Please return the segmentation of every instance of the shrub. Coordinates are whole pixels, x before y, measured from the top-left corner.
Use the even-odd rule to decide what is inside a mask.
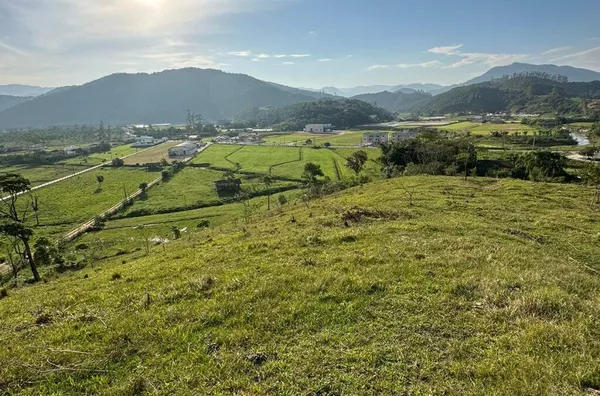
[[[1,288],[3,289],[0,289],[0,300],[4,298],[8,297],[8,292],[5,288]]]
[[[210,222],[207,220],[202,220],[199,224],[198,222],[197,228],[209,228],[210,226]]]

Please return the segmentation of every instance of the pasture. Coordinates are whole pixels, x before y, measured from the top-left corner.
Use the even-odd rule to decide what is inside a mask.
[[[57,232],[51,227],[58,226],[61,233],[65,228],[71,228],[90,219],[124,199],[126,194],[130,194],[136,191],[142,182],[148,183],[159,177],[161,173],[150,173],[143,169],[125,169],[101,168],[52,185],[33,192],[19,198],[19,204],[22,208],[26,205],[30,205],[31,196],[36,196],[40,207],[39,213],[40,227],[36,227],[36,233],[51,234]],[[96,178],[101,175],[105,178],[101,186]],[[34,220],[30,210],[29,222],[33,224]]]
[[[136,255],[115,257],[44,283],[10,290],[0,302],[0,333],[6,348],[0,348],[0,385],[6,394],[196,394],[445,394],[486,395],[582,395],[600,388],[599,290],[600,250],[598,243],[598,211],[589,207],[592,190],[583,186],[479,178],[463,181],[459,177],[401,177],[360,186],[307,204],[291,205],[245,222],[224,224],[214,228],[189,230],[179,239],[153,247],[147,256],[137,230],[108,230],[89,235],[91,245],[105,233],[125,250],[138,249]],[[166,238],[170,229],[149,225],[150,235]],[[414,203],[410,205],[407,191],[412,191]]]
[[[31,186],[36,186],[73,174],[86,169],[86,167],[64,164],[58,164],[56,165],[41,165],[37,166],[19,165],[0,168],[0,173],[13,173],[20,174],[31,182]]]
[[[522,132],[530,132],[534,130],[531,126],[518,123],[495,124],[487,123],[460,122],[455,124],[436,128],[437,129],[446,131],[463,132],[469,132],[474,135],[478,135],[487,136],[496,131],[502,132],[506,131],[512,133],[517,131]]]
[[[238,163],[242,171],[265,174],[282,177],[297,179],[301,178],[305,164],[311,162],[320,165],[325,175],[334,180],[349,177],[353,174],[345,166],[346,158],[358,149],[333,149],[306,147],[256,146],[213,145],[193,159],[195,163],[207,163],[215,167],[234,169]],[[377,149],[365,149],[371,158],[377,158],[381,150]],[[372,164],[368,163],[367,168]]]
[[[112,159],[117,158],[122,158],[136,153],[144,149],[135,148],[131,147],[131,144],[122,145],[113,147],[109,152],[103,153],[97,153],[91,154],[87,156],[80,156],[69,158],[59,162],[59,164],[73,164],[91,166],[98,165],[103,163],[112,161]]]

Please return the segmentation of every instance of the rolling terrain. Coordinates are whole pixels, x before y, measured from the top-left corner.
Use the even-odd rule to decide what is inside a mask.
[[[153,248],[149,255],[110,259],[98,265],[62,275],[59,279],[10,291],[0,302],[0,333],[7,348],[0,349],[0,391],[10,394],[137,394],[141,393],[188,394],[201,389],[204,393],[249,394],[438,394],[450,390],[467,395],[541,394],[582,394],[590,389],[600,389],[600,345],[598,340],[600,247],[597,239],[599,214],[587,206],[592,192],[585,187],[480,178],[466,181],[450,177],[405,177],[368,184],[317,201],[288,205],[264,215],[255,215],[251,222],[223,224],[213,229],[196,230],[175,241]],[[109,231],[126,242],[135,238],[131,226]]]

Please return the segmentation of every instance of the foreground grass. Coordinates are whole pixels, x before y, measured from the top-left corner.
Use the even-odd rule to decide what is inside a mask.
[[[0,336],[6,348],[0,349],[0,392],[20,394],[132,394],[144,392],[166,394],[453,394],[583,394],[587,388],[600,388],[600,277],[600,215],[587,206],[592,192],[580,186],[540,184],[510,180],[410,177],[370,184],[315,202],[257,218],[251,225],[239,224],[186,236],[183,240],[157,247],[151,255],[133,260],[117,260],[62,276],[59,280],[11,291],[0,303]],[[413,193],[414,206],[409,205],[408,191]]]
[[[50,182],[86,169],[85,167],[67,164],[59,164],[55,165],[33,166],[22,165],[0,168],[0,173],[16,173],[21,175],[30,181],[32,186],[36,186]]]

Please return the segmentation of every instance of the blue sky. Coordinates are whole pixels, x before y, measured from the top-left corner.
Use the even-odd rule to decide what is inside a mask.
[[[492,67],[516,62],[568,64],[600,71],[600,0],[572,0],[568,2],[552,0],[453,1],[439,0],[157,0],[0,0],[0,84],[19,83],[52,86],[79,84],[116,72],[152,72],[170,68],[191,67],[215,68],[294,86],[317,88],[328,86],[344,87],[379,84],[401,84],[419,82],[450,84],[461,82],[480,74]]]

